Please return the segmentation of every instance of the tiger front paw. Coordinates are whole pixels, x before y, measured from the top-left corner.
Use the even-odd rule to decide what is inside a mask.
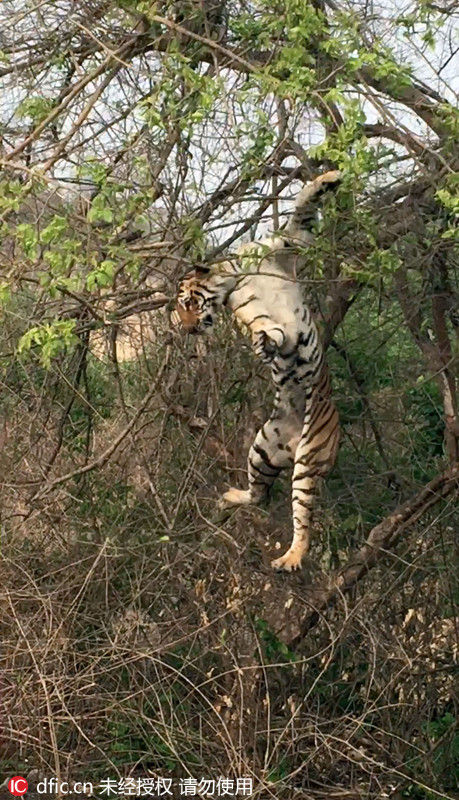
[[[264,331],[260,331],[254,335],[253,343],[255,354],[266,364],[271,364],[278,352],[278,344]]]

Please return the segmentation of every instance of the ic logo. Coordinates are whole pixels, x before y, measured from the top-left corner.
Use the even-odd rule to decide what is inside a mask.
[[[23,796],[27,792],[28,788],[28,784],[27,780],[20,776],[15,776],[9,780],[8,784],[8,788],[11,794],[17,796]]]

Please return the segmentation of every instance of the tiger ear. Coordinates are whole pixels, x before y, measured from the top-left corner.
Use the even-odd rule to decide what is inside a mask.
[[[196,264],[194,269],[195,269],[196,274],[204,275],[209,273],[210,272],[210,268],[202,264]]]

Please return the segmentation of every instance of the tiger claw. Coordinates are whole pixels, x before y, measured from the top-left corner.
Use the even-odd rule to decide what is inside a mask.
[[[301,553],[296,553],[289,550],[281,557],[272,561],[271,564],[272,568],[277,572],[283,572],[281,571],[290,572],[295,571],[301,567],[301,560],[302,556]]]
[[[265,331],[261,331],[256,334],[254,341],[254,350],[256,354],[264,363],[269,364],[273,361],[278,351],[277,344],[268,335]]]

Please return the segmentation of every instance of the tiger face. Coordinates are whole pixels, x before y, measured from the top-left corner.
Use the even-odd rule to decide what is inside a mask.
[[[186,332],[196,334],[201,334],[209,330],[214,323],[215,306],[216,296],[205,284],[203,277],[210,271],[201,269],[188,274],[182,281],[179,286],[175,311],[177,316]]]

